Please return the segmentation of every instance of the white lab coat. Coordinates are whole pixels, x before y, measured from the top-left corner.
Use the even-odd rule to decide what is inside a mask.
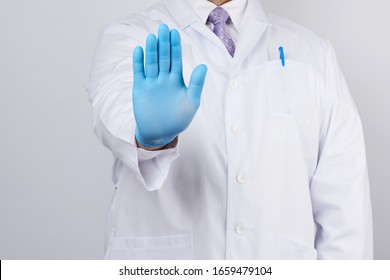
[[[93,108],[94,129],[99,139],[114,154],[113,178],[116,190],[108,218],[106,252],[106,259],[372,259],[372,231],[370,197],[362,125],[330,44],[308,30],[277,16],[264,12],[258,0],[249,0],[240,29],[239,41],[234,59],[230,57],[220,40],[205,25],[185,0],[165,0],[145,11],[114,22],[103,29],[98,44],[88,89]],[[204,62],[209,70],[202,96],[201,106],[189,128],[179,136],[177,147],[159,152],[148,152],[136,148],[134,138],[135,122],[132,109],[132,53],[136,45],[144,46],[146,35],[156,32],[160,22],[180,31],[183,45],[184,75],[187,85],[192,68]],[[286,66],[282,67],[279,57],[279,46],[284,46]]]

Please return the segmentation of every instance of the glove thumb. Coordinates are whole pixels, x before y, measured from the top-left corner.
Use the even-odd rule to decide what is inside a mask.
[[[196,67],[193,71],[190,80],[188,91],[191,97],[199,103],[205,80],[207,72],[207,66],[203,64],[201,64]]]

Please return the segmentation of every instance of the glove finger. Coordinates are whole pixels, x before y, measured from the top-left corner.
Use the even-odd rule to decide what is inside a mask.
[[[150,34],[147,38],[146,43],[146,77],[149,79],[153,79],[157,78],[158,74],[158,61],[157,44],[157,40],[155,35],[154,34]]]
[[[182,75],[182,53],[181,40],[179,32],[176,30],[171,30],[170,34],[171,42],[171,73],[177,74],[178,75]]]
[[[138,80],[143,79],[144,79],[145,75],[144,68],[144,55],[143,50],[141,47],[137,46],[134,50],[133,55],[133,66],[134,80],[135,84]]]
[[[163,73],[168,74],[170,69],[170,35],[168,26],[166,24],[162,24],[159,26],[158,35],[158,53],[159,69],[159,73]]]

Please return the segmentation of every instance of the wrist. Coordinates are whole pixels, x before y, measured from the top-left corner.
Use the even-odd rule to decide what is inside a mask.
[[[139,148],[149,151],[153,151],[162,150],[165,145],[161,146],[146,146],[141,144],[137,139],[137,137],[135,137],[135,141],[136,141],[137,148]]]
[[[136,146],[145,150],[150,151],[154,151],[167,149],[176,147],[178,140],[178,136],[172,137],[174,138],[170,138],[155,140],[149,140],[147,141],[139,135],[138,127],[137,129],[136,127],[135,134],[135,138]]]
[[[136,142],[137,148],[140,148],[149,151],[157,151],[162,150],[175,148],[177,146],[178,140],[178,136],[176,136],[171,142],[166,145],[162,146],[158,146],[152,147],[145,146],[138,142],[137,138],[135,136],[135,140]]]

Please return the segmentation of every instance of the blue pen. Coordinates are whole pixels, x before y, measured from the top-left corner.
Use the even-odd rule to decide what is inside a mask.
[[[282,63],[282,66],[285,67],[285,58],[284,51],[283,47],[279,47],[280,54],[280,58]]]

